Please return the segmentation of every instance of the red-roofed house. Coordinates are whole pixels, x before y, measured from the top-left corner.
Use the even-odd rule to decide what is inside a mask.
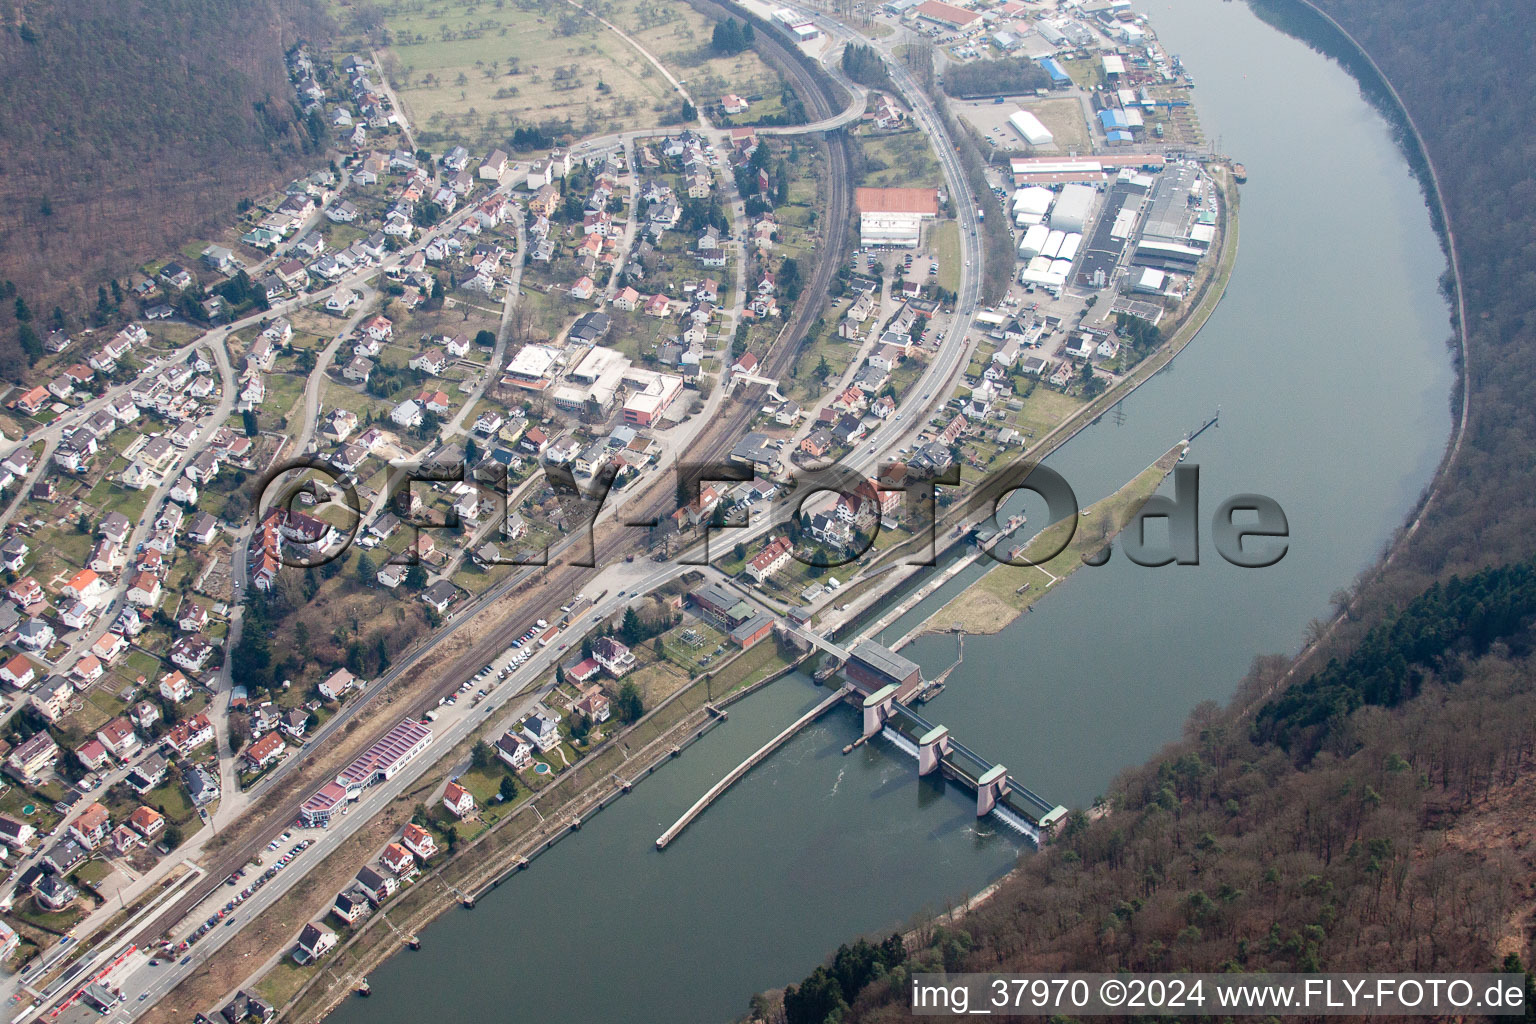
[[[443,798],[443,805],[456,817],[462,819],[475,811],[476,807],[472,794],[466,789],[454,782],[450,782],[447,786]]]
[[[0,669],[0,680],[18,690],[25,689],[38,678],[35,665],[23,655],[18,654],[6,662]]]
[[[105,841],[110,830],[110,816],[106,808],[98,802],[90,805],[70,825],[68,831],[83,847],[94,850]]]
[[[111,720],[99,729],[96,736],[112,754],[120,760],[124,760],[139,748],[140,741],[134,729],[126,719],[120,717]]]
[[[129,645],[125,637],[115,632],[107,632],[91,647],[91,653],[104,663],[111,664],[113,660],[127,649]]]
[[[76,758],[86,769],[95,771],[109,764],[109,756],[105,747],[98,739],[92,738],[79,746],[75,751]]]
[[[91,607],[95,607],[110,592],[107,583],[99,577],[97,573],[89,569],[80,569],[61,589],[61,597],[80,601]]]
[[[153,839],[165,829],[165,819],[155,810],[147,806],[140,806],[129,817],[127,823],[147,840]]]
[[[786,566],[792,557],[793,545],[786,537],[780,536],[775,538],[747,563],[746,573],[759,583]]]
[[[286,749],[286,745],[280,733],[274,730],[251,743],[241,755],[242,759],[254,770],[259,770],[281,758]]]
[[[414,868],[415,864],[412,854],[400,844],[392,842],[386,846],[381,857],[381,862],[392,872],[397,875],[405,874]]]
[[[430,832],[413,823],[408,823],[402,833],[401,844],[412,853],[424,861],[436,855],[438,851],[433,837]]]
[[[214,730],[206,714],[200,713],[174,725],[166,735],[164,741],[165,745],[184,757],[189,756],[192,751],[214,739]]]
[[[36,414],[50,401],[50,394],[43,386],[37,386],[27,391],[16,400],[16,407],[30,415]]]

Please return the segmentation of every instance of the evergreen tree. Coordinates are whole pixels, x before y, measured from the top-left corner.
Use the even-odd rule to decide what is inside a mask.
[[[630,724],[638,720],[644,713],[643,701],[639,692],[633,682],[626,682],[621,686],[614,708],[623,723]]]
[[[644,637],[644,628],[638,614],[633,607],[627,607],[623,616],[620,632],[621,637],[627,645],[633,646],[639,643]]]

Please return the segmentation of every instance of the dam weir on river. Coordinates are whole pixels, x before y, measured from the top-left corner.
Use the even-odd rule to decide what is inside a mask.
[[[933,681],[924,681],[919,665],[872,640],[863,638],[847,649],[819,635],[796,627],[785,627],[795,638],[810,643],[838,661],[845,681],[842,687],[756,750],[722,778],[680,816],[656,841],[657,849],[664,849],[721,794],[790,738],[838,704],[852,701],[862,707],[862,736],[843,750],[845,754],[878,734],[917,760],[918,774],[925,777],[936,772],[975,791],[977,818],[992,814],[1030,838],[1037,845],[1047,840],[1068,812],[1062,806],[1049,801],[1010,777],[1005,767],[982,757],[951,737],[947,727],[930,723],[909,705],[943,681],[954,666]]]

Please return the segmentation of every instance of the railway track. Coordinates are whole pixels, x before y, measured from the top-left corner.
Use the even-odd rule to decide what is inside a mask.
[[[554,562],[556,552],[552,550],[550,567],[514,575],[461,615],[464,623],[478,610],[512,590],[531,587],[515,611],[444,668],[433,684],[421,689],[395,713],[374,715],[363,738],[349,738],[359,752],[383,736],[401,717],[420,717],[528,630],[540,616],[580,591],[595,569]],[[764,376],[782,377],[793,364],[809,328],[824,307],[841,253],[846,246],[852,211],[847,140],[836,134],[826,139],[828,155],[823,243],[820,258],[788,323],[763,358]],[[296,821],[301,803],[320,782],[296,768],[283,787],[283,796],[261,814],[261,821],[242,830],[245,837],[231,843],[205,866],[206,875],[185,895],[139,931],[133,940],[142,947],[158,941],[236,870],[245,866],[277,835]],[[839,108],[836,94],[768,31],[758,33],[758,51],[782,72],[806,104],[812,121],[832,116]],[[767,388],[754,384],[734,397],[725,416],[708,426],[691,449],[704,461],[720,460],[742,436]],[[600,532],[594,543],[594,563],[604,566],[635,552],[640,546],[633,531],[620,528]],[[641,499],[642,511],[628,516],[634,522],[670,514],[674,491],[657,480]],[[416,671],[448,633],[441,634],[388,672],[379,688],[380,692],[407,673]],[[694,0],[697,8],[723,17],[741,13],[711,0]],[[561,548],[584,541],[576,533]]]

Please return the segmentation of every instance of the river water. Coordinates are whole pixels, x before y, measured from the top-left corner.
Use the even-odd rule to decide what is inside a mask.
[[[1225,298],[1198,339],[1169,368],[1050,459],[1086,504],[1114,490],[1220,406],[1221,425],[1198,438],[1189,461],[1201,467],[1201,566],[1141,569],[1117,552],[1106,567],[1083,570],[1000,635],[966,638],[964,663],[923,714],[1051,800],[1080,807],[1175,736],[1195,703],[1226,700],[1256,653],[1296,651],[1308,620],[1327,614],[1329,596],[1372,562],[1429,480],[1450,432],[1448,312],[1436,286],[1444,265],[1421,195],[1385,124],[1342,69],[1259,21],[1243,3],[1183,0],[1145,7],[1165,46],[1197,75],[1200,118],[1219,150],[1245,162],[1239,263]],[[421,952],[401,954],[371,976],[374,998],[349,1000],[332,1019],[338,1024],[418,1024],[424,1011],[461,1021],[722,1022],[742,1013],[750,993],[799,979],[839,943],[862,933],[884,933],[980,890],[1031,848],[994,819],[976,820],[973,796],[916,778],[913,762],[881,741],[842,757],[857,728],[852,711],[835,711],[747,776],[662,854],[654,838],[718,777],[826,693],[792,676],[733,706],[730,720],[470,910],[451,912],[425,932]],[[1245,571],[1222,562],[1209,538],[1210,515],[1227,495],[1263,492],[1285,508],[1292,533],[1288,556],[1275,568]],[[933,675],[953,659],[954,640],[933,636],[906,649]]]

